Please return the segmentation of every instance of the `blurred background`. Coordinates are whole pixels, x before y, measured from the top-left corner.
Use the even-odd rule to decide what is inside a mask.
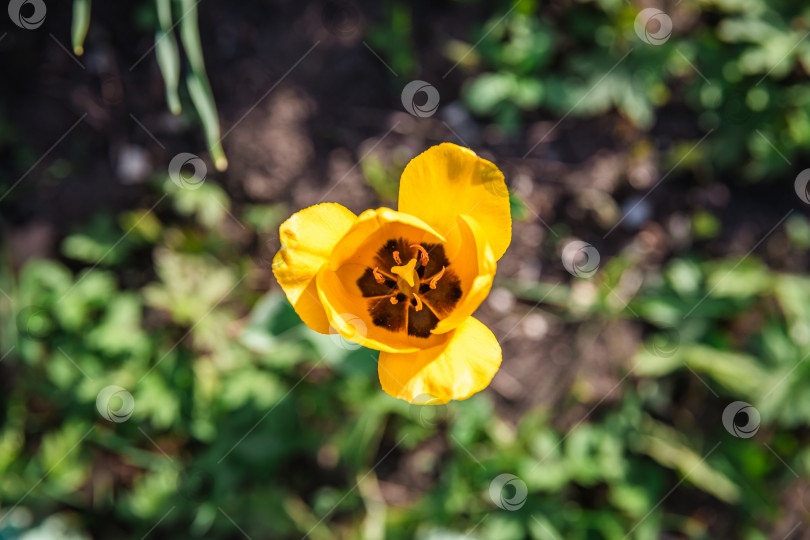
[[[11,0],[0,24],[0,539],[441,539],[810,539],[810,308],[808,186],[810,179],[810,4],[788,0],[566,1],[314,1],[132,0],[115,2]],[[444,406],[407,405],[380,390],[375,353],[333,336],[315,334],[300,323],[271,274],[279,224],[293,212],[321,201],[340,202],[354,211],[395,204],[400,173],[410,158],[442,140],[468,146],[505,171],[515,228],[491,295],[476,313],[502,343],[504,364],[487,391]]]

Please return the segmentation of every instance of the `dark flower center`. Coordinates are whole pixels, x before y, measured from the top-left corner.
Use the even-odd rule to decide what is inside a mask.
[[[393,332],[399,332],[407,328],[407,334],[427,339],[440,320],[452,312],[462,295],[461,281],[452,269],[442,244],[415,244],[400,238],[388,240],[376,253],[374,267],[368,267],[356,282],[363,296],[368,299],[368,308],[373,324]]]

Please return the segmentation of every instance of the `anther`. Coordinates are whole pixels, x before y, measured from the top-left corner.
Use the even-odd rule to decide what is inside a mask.
[[[390,297],[390,301],[392,305],[396,305],[399,302],[395,296],[391,296],[393,297]]]
[[[418,312],[422,310],[423,306],[423,305],[422,301],[418,295],[414,294],[413,295],[414,299],[418,302],[414,309]]]
[[[429,261],[428,254],[424,247],[418,244],[413,244],[409,246],[418,250],[421,253],[420,260],[422,266],[426,266]]]
[[[429,284],[430,288],[431,289],[436,289],[438,281],[440,280],[443,275],[445,271],[445,266],[442,266],[442,268],[440,272],[436,274],[433,278],[432,277]]]
[[[378,267],[374,267],[373,272],[374,277],[377,283],[381,284],[385,282],[385,277],[378,271]]]
[[[393,254],[393,258],[398,265],[402,265],[402,262],[400,258],[399,251],[394,251]]]

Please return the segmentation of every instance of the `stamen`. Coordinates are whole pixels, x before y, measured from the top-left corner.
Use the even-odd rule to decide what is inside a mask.
[[[442,267],[441,271],[432,278],[431,278],[429,286],[430,286],[430,289],[436,289],[438,281],[440,280],[445,272],[445,266],[442,266]]]
[[[417,303],[417,304],[414,309],[418,312],[422,310],[423,306],[422,300],[420,298],[417,294],[413,294],[414,299],[416,299]]]
[[[374,277],[377,283],[381,284],[385,282],[385,277],[378,271],[378,267],[374,267],[373,272]]]
[[[402,262],[400,258],[399,251],[394,251],[393,254],[393,258],[398,265],[402,265]]]
[[[390,301],[392,305],[396,305],[399,301],[397,300],[396,296],[392,296],[391,298],[390,296]]]
[[[413,244],[409,247],[419,250],[421,255],[420,262],[422,266],[426,266],[429,261],[428,254],[424,247],[418,244]]]

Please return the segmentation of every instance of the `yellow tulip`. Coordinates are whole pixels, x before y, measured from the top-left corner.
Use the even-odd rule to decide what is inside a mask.
[[[405,168],[400,183],[398,211],[387,208],[366,211],[358,216],[339,204],[323,203],[299,211],[280,226],[281,248],[272,262],[275,276],[303,322],[319,333],[337,332],[345,338],[368,348],[379,350],[378,371],[383,390],[394,397],[417,403],[444,403],[452,399],[464,399],[487,387],[501,364],[501,348],[489,328],[471,316],[490,291],[497,263],[511,241],[511,219],[508,193],[501,170],[469,149],[445,142],[415,157]]]

